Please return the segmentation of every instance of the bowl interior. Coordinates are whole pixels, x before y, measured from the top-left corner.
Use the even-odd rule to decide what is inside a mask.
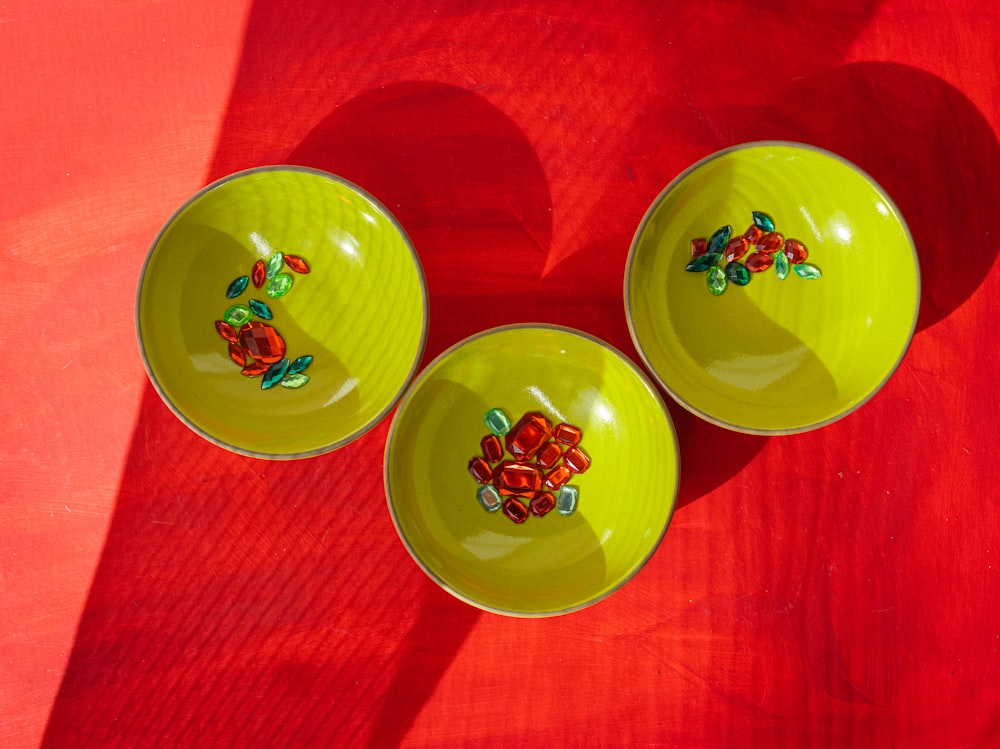
[[[693,166],[665,189],[648,211],[634,238],[627,267],[625,296],[630,328],[640,354],[666,390],[690,411],[723,426],[747,432],[776,433],[803,431],[828,423],[858,407],[881,387],[898,365],[912,336],[919,302],[919,271],[912,239],[895,205],[869,177],[841,158],[810,146],[777,143],[748,145],[721,152]],[[776,230],[807,245],[810,262],[822,270],[822,278],[808,281],[792,273],[782,281],[774,270],[753,274],[747,286],[731,285],[718,297],[709,292],[705,273],[687,272],[691,239],[710,237],[721,225],[731,225],[734,237],[750,227],[754,210],[773,217]]]
[[[354,438],[378,422],[394,404],[413,375],[422,351],[426,332],[426,301],[424,281],[415,252],[394,218],[372,198],[353,185],[325,173],[291,167],[261,169],[238,174],[210,186],[186,203],[161,231],[149,253],[141,279],[137,305],[137,327],[147,369],[156,388],[179,417],[208,439],[237,452],[268,457],[299,457],[331,449]],[[215,324],[232,304],[248,305],[250,298],[265,303],[274,319],[254,318],[276,329],[286,344],[288,359],[312,355],[307,385],[294,389],[278,386],[263,391],[260,377],[242,376]],[[252,283],[237,298],[226,298],[231,281],[251,274],[256,261],[272,259],[277,252],[304,258],[310,270],[304,274],[280,268],[294,282],[285,295],[273,298]]]
[[[404,398],[394,418],[386,451],[386,490],[391,513],[404,544],[424,570],[456,596],[487,610],[523,616],[560,614],[593,603],[615,590],[638,570],[660,542],[672,511],[678,480],[677,449],[673,427],[663,403],[652,384],[622,354],[586,335],[558,327],[505,327],[470,338],[441,355],[421,375]],[[570,423],[583,429],[582,446],[593,461],[590,468],[570,481],[580,489],[578,510],[567,517],[553,511],[517,526],[500,513],[487,513],[475,499],[478,486],[467,470],[469,459],[480,453],[480,441],[489,431],[483,420],[487,410],[501,407],[514,423],[527,411],[540,411],[553,421]]]

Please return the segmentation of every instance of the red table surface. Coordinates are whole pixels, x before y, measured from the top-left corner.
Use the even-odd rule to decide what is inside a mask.
[[[0,119],[3,384],[0,395],[0,745],[12,747],[274,746],[430,747],[615,746],[706,747],[1000,747],[1000,547],[997,336],[1000,199],[1000,12],[993,2],[740,2],[721,0],[654,2],[345,2],[70,0],[0,4]],[[135,342],[132,304],[141,263],[156,230],[182,200],[216,177],[259,164],[297,163],[333,171],[367,188],[396,214],[415,242],[429,282],[430,329],[423,363],[470,333],[500,324],[537,321],[571,325],[611,342],[636,361],[622,306],[623,270],[632,233],[652,198],[683,168],[720,147],[757,139],[793,139],[836,150],[871,173],[897,201],[916,238],[924,280],[920,321],[908,355],[885,389],[856,413],[818,432],[769,439],[726,432],[670,406],[683,453],[678,507],[660,548],[636,577],[606,601],[561,618],[520,620],[479,612],[439,589],[409,558],[388,516],[380,474],[388,420],[341,451],[300,462],[269,462],[232,455],[201,440],[173,417],[148,384]],[[894,269],[875,266],[889,288]]]

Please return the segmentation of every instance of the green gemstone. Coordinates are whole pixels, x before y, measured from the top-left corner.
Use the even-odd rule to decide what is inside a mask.
[[[722,254],[730,241],[731,235],[731,226],[727,225],[718,229],[709,239],[707,253],[710,254]]]
[[[725,275],[728,281],[740,286],[745,286],[751,281],[751,275],[748,269],[741,263],[737,261],[730,261],[725,268]]]
[[[791,266],[795,273],[800,277],[807,280],[813,280],[821,278],[822,276],[821,270],[817,267],[808,263],[802,263]]]
[[[288,372],[289,375],[297,374],[303,371],[313,362],[313,355],[305,355],[297,358],[293,361],[289,367]]]
[[[503,499],[495,487],[490,484],[487,484],[480,487],[477,491],[477,498],[484,509],[488,512],[493,513],[500,509]]]
[[[291,389],[297,389],[308,383],[311,378],[307,375],[299,373],[293,373],[285,375],[280,381],[280,386]]]
[[[488,411],[485,416],[485,423],[493,434],[499,437],[508,433],[511,427],[511,423],[504,411],[498,408],[493,408]]]
[[[771,232],[775,231],[775,224],[772,218],[768,214],[757,211],[752,211],[753,223],[765,232]]]
[[[691,260],[686,266],[685,270],[691,272],[703,272],[716,265],[722,257],[720,253],[707,253]]]
[[[714,266],[708,270],[707,280],[707,284],[710,291],[713,295],[718,296],[725,292],[728,284],[726,273],[720,268]]]
[[[777,276],[780,280],[784,280],[788,275],[790,267],[788,258],[783,251],[779,251],[775,256],[774,266]]]
[[[236,304],[230,307],[224,313],[223,318],[225,322],[236,328],[242,327],[245,324],[253,319],[253,314],[249,306]]]
[[[562,515],[571,515],[576,510],[579,497],[579,489],[575,486],[566,485],[561,488],[556,499],[556,509]]]
[[[266,294],[272,298],[277,298],[285,295],[290,289],[293,283],[293,279],[291,275],[286,273],[280,273],[269,280],[266,289]]]
[[[232,281],[228,287],[226,293],[227,298],[232,299],[240,296],[247,287],[249,283],[249,276],[241,276]]]
[[[255,299],[251,299],[249,302],[249,307],[256,316],[266,320],[273,320],[273,314],[270,309],[265,303]]]
[[[273,255],[267,262],[266,267],[266,278],[270,279],[275,277],[279,273],[282,268],[284,261],[283,253],[279,252]]]
[[[265,390],[269,389],[280,382],[286,375],[289,364],[288,359],[283,359],[274,363],[264,374],[261,384],[261,389]]]

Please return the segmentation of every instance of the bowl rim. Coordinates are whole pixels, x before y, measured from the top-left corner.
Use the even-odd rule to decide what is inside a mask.
[[[182,423],[208,442],[231,452],[248,457],[272,460],[294,460],[318,456],[335,450],[352,442],[373,429],[390,413],[404,393],[418,370],[426,344],[429,325],[429,304],[426,278],[418,253],[406,230],[392,212],[372,194],[357,184],[330,172],[312,167],[290,164],[258,165],[234,172],[214,180],[195,192],[173,211],[157,232],[146,253],[139,273],[134,304],[134,324],[140,356],[149,381],[153,386],[161,400]],[[381,411],[360,427],[342,438],[318,447],[291,453],[274,453],[255,450],[230,443],[207,432],[183,414],[167,395],[154,373],[150,364],[140,322],[140,311],[147,271],[153,255],[165,233],[188,208],[209,193],[230,182],[269,172],[292,172],[312,175],[338,184],[357,194],[380,211],[400,235],[413,261],[421,289],[423,319],[419,343],[409,370],[398,390]]]
[[[736,432],[762,436],[778,436],[804,433],[822,428],[842,419],[859,409],[879,393],[897,371],[908,351],[916,331],[921,306],[922,284],[919,257],[914,239],[904,216],[895,202],[881,184],[866,171],[850,160],[830,150],[803,142],[776,139],[750,141],[729,146],[715,151],[689,165],[662,188],[645,212],[633,235],[625,266],[623,293],[626,320],[632,341],[644,365],[658,384],[676,403],[694,415],[714,425]],[[738,424],[721,419],[689,403],[673,390],[652,365],[640,341],[634,325],[630,291],[634,261],[640,238],[658,208],[672,190],[689,175],[707,164],[733,152],[766,147],[787,148],[813,152],[839,162],[869,182],[889,207],[899,222],[911,253],[915,274],[915,306],[910,326],[898,356],[882,380],[866,395],[853,405],[819,421],[796,427],[767,429]]]
[[[559,616],[585,609],[606,599],[630,581],[645,567],[661,545],[676,511],[681,479],[681,460],[678,436],[669,408],[655,384],[635,362],[614,345],[594,335],[572,327],[550,323],[528,322],[502,325],[481,330],[454,343],[434,358],[410,384],[401,400],[390,424],[384,448],[383,473],[383,485],[388,511],[397,535],[407,552],[420,569],[443,590],[467,604],[486,612],[520,619],[538,619]],[[599,595],[564,608],[540,611],[519,611],[488,605],[457,589],[430,569],[414,550],[401,527],[394,508],[390,486],[390,455],[394,444],[400,416],[423,382],[437,366],[456,351],[482,338],[518,330],[548,330],[575,336],[595,344],[617,357],[638,379],[657,405],[665,418],[673,446],[673,459],[676,476],[670,499],[670,506],[658,535],[648,551],[627,575]]]

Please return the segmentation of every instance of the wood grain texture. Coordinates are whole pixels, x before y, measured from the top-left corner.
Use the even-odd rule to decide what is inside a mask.
[[[0,747],[324,746],[992,747],[1000,745],[1000,536],[996,344],[1000,194],[1000,12],[976,0],[850,2],[583,2],[285,3],[256,0],[221,4],[106,3],[4,9],[0,142],[7,188],[0,202],[0,252],[7,282],[0,426]],[[633,229],[658,191],[685,166],[721,147],[759,138],[790,138],[830,148],[858,163],[889,190],[914,231],[924,275],[923,305],[912,349],[887,387],[860,411],[819,432],[773,439],[730,434],[671,407],[683,453],[679,507],[662,545],[646,567],[617,594],[590,609],[552,620],[520,621],[479,613],[438,590],[408,558],[387,514],[380,480],[387,423],[331,455],[292,464],[241,458],[205,444],[172,416],[145,380],[131,327],[135,283],[148,244],[173,207],[204,183],[240,168],[285,161],[328,169],[362,185],[394,211],[416,243],[428,279],[431,323],[425,362],[468,334],[497,324],[534,321],[573,325],[634,355],[622,309],[622,274]]]

